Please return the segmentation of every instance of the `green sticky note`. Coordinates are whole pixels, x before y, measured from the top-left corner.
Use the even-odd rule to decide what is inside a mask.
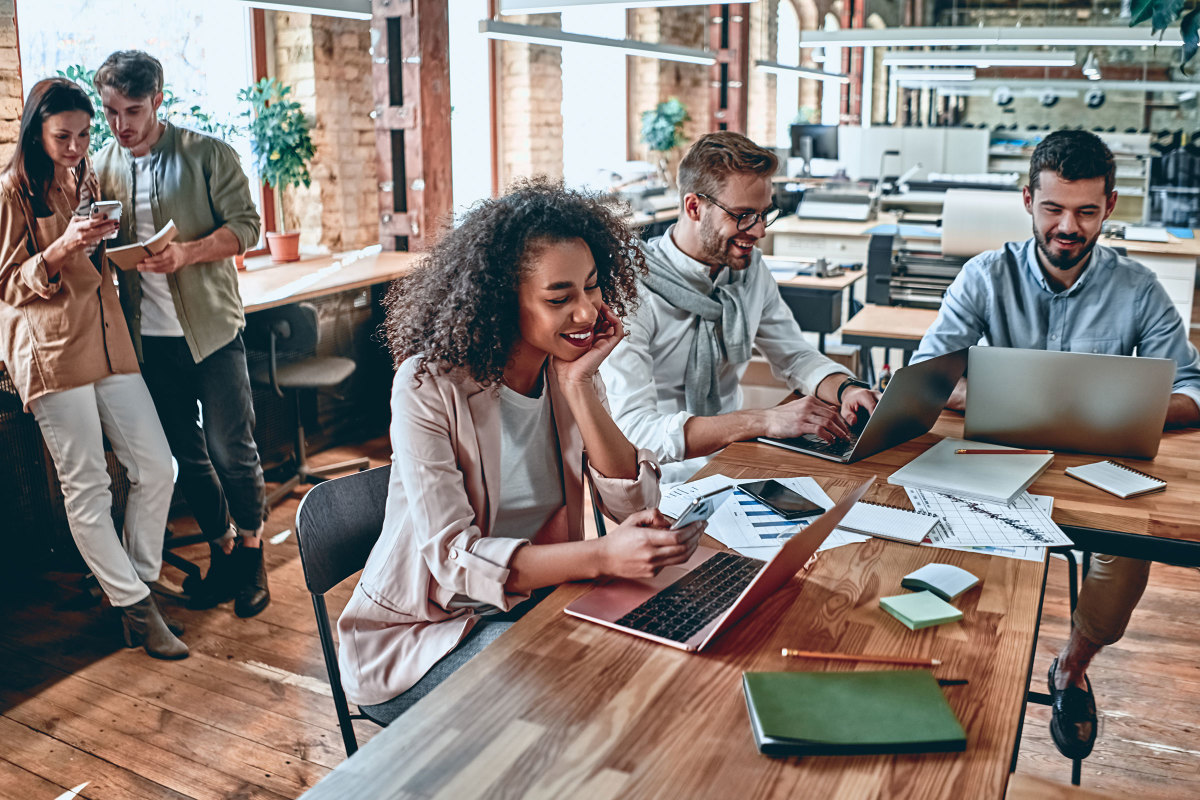
[[[902,595],[880,598],[880,606],[899,620],[910,629],[914,630],[960,620],[964,617],[961,611],[928,591],[922,591]]]

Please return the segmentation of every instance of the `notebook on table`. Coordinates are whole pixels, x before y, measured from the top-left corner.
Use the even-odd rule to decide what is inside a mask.
[[[1053,459],[1053,454],[1018,454],[997,456],[985,455],[955,454],[956,449],[982,449],[1009,450],[1013,448],[958,439],[946,438],[893,473],[887,480],[890,484],[960,497],[965,499],[1010,505],[1048,468]]]
[[[820,672],[743,672],[743,687],[753,734],[760,753],[773,756],[850,755],[893,753],[952,752],[965,750],[967,736],[930,670],[893,670],[889,671]]]
[[[850,511],[838,526],[843,530],[911,544],[920,544],[941,519],[937,515],[867,502],[859,502]]]
[[[1163,490],[1168,486],[1166,482],[1147,474],[1110,460],[1066,468],[1065,473],[1071,476],[1124,499]]]

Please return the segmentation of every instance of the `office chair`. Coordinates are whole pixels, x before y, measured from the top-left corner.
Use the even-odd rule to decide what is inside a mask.
[[[319,636],[339,725],[347,756],[353,755],[358,748],[352,722],[356,719],[366,719],[382,726],[387,724],[362,712],[351,714],[341,681],[329,617],[323,595],[363,567],[382,529],[391,467],[387,465],[345,476],[317,485],[303,497],[297,510],[296,533],[305,583],[311,595]]]
[[[313,467],[308,464],[300,398],[301,390],[331,388],[342,383],[354,373],[356,366],[354,361],[346,357],[314,355],[319,339],[317,311],[312,304],[298,303],[256,312],[247,323],[246,341],[257,349],[266,349],[269,357],[266,363],[257,365],[250,372],[251,381],[262,386],[269,386],[282,399],[286,390],[291,392],[296,416],[295,453],[295,474],[266,496],[266,504],[269,509],[303,482],[318,483],[337,473],[353,470],[361,471],[368,468],[370,460],[363,458],[353,459],[322,467]],[[290,357],[282,360],[280,350]]]

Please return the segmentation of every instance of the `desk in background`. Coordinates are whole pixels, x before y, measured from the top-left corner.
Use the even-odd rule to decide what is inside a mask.
[[[937,312],[930,309],[889,306],[867,305],[842,327],[841,338],[843,343],[864,346],[867,355],[863,360],[864,375],[870,374],[870,347],[881,347],[885,349],[884,364],[890,364],[890,349],[897,348],[901,350],[901,366],[907,365],[909,357],[919,345],[924,334],[937,318]]]
[[[376,246],[343,253],[303,258],[297,262],[278,264],[272,262],[265,256],[248,259],[246,269],[238,272],[239,288],[246,313],[388,282],[407,273],[419,260],[420,254],[404,252],[384,252]]]
[[[842,326],[843,314],[848,289],[853,293],[853,285],[865,276],[865,270],[846,271],[840,276],[826,278],[807,275],[798,275],[784,279],[777,278],[781,296],[790,309],[804,332],[818,333],[818,349],[824,352],[826,334],[835,332]]]

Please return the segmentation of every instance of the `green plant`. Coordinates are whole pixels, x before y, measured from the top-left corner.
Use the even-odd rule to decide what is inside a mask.
[[[309,125],[299,103],[289,98],[292,88],[275,79],[265,78],[239,92],[238,99],[251,106],[242,114],[249,119],[248,130],[256,169],[262,180],[275,189],[311,185],[311,178],[306,164],[314,157],[315,149],[309,133]]]
[[[161,117],[175,124],[221,138],[227,141],[241,133],[238,126],[220,121],[213,115],[202,110],[200,106],[195,104],[188,106],[174,92],[168,84],[163,87],[163,100],[160,110]],[[103,104],[94,84],[95,71],[77,64],[57,71],[59,76],[67,78],[75,82],[86,92],[96,111],[91,127],[90,153],[94,154],[112,139],[112,132],[104,120]]]
[[[677,98],[671,98],[656,105],[654,109],[642,112],[641,117],[641,140],[649,146],[651,150],[665,153],[683,144],[686,140],[683,134],[683,123],[690,119],[686,109]]]
[[[1130,27],[1136,26],[1150,19],[1152,27],[1152,34],[1160,34],[1182,16],[1180,23],[1180,31],[1183,42],[1180,55],[1180,71],[1187,75],[1186,66],[1200,48],[1200,3],[1193,7],[1191,11],[1184,15],[1185,0],[1132,0]]]

